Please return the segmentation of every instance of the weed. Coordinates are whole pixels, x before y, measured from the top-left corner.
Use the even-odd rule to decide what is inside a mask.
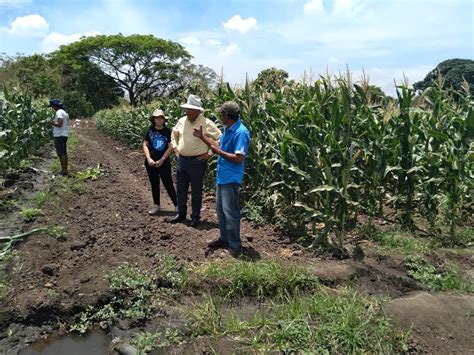
[[[443,270],[439,269],[420,256],[409,256],[405,258],[405,265],[408,270],[408,275],[419,281],[434,291],[455,291],[474,292],[474,284],[463,279],[458,269],[452,265],[444,265]]]
[[[95,180],[96,180],[104,174],[104,170],[100,169],[100,164],[98,164],[97,167],[93,168],[89,168],[84,171],[80,171],[75,173],[74,176],[78,181]]]
[[[378,243],[379,244],[378,251],[383,254],[387,254],[391,252],[395,252],[404,255],[410,255],[416,253],[424,253],[432,250],[437,246],[435,242],[429,241],[414,237],[404,232],[398,231],[386,231],[386,232],[369,228],[361,228],[361,233],[366,237]]]
[[[263,260],[252,263],[236,260],[221,263],[216,262],[205,265],[201,269],[196,269],[194,274],[198,284],[208,285],[211,291],[229,299],[245,296],[255,297],[259,300],[269,297],[275,297],[280,298],[303,291],[310,290],[316,287],[318,283],[317,278],[313,276],[305,269],[293,265],[285,266],[281,261],[273,260]]]
[[[29,223],[35,221],[42,213],[41,209],[33,208],[28,208],[21,211],[20,214],[24,222]]]
[[[121,265],[115,269],[106,274],[106,278],[108,279],[113,296],[108,303],[96,309],[92,308],[87,310],[81,314],[76,324],[71,327],[72,330],[81,332],[95,322],[98,322],[103,328],[112,325],[119,319],[130,319],[133,321],[139,321],[147,319],[155,313],[156,309],[156,300],[159,296],[161,291],[160,287],[167,287],[176,286],[181,284],[181,279],[176,268],[176,264],[171,257],[163,257],[164,262],[156,272],[145,272],[127,263]]]
[[[449,238],[440,238],[440,242],[444,247],[451,248],[468,248],[474,245],[474,228],[470,227],[458,227],[455,234]]]
[[[280,351],[287,353],[313,352],[318,353],[390,353],[408,350],[408,334],[398,331],[381,312],[379,303],[376,299],[358,294],[351,290],[340,290],[336,292],[320,288],[315,294],[302,297],[290,297],[275,303],[271,303],[254,314],[250,320],[245,320],[236,314],[224,318],[218,304],[210,296],[200,306],[194,307],[189,311],[190,325],[194,335],[222,336],[227,335],[237,338],[258,352]]]
[[[44,188],[36,193],[36,194],[32,199],[35,205],[39,208],[43,207],[49,200],[50,198],[49,188]]]
[[[131,343],[133,345],[137,348],[138,354],[144,354],[159,348],[170,347],[168,346],[178,345],[184,342],[184,339],[180,332],[174,329],[167,328],[164,333],[160,332],[148,332],[146,331],[136,334]]]
[[[53,237],[58,240],[64,240],[65,238],[66,233],[65,231],[65,227],[61,226],[49,226],[51,227],[47,227],[46,233],[52,237]]]

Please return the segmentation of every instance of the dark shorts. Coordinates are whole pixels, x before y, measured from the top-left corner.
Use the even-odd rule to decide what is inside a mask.
[[[67,155],[67,138],[69,137],[54,137],[54,143],[56,150],[58,156],[63,156]]]

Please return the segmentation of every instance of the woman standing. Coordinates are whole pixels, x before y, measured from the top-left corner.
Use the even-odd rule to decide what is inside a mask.
[[[151,186],[154,205],[149,212],[150,215],[156,215],[160,210],[160,177],[174,206],[177,207],[177,197],[175,188],[172,180],[171,165],[169,157],[173,151],[171,144],[171,131],[165,124],[166,118],[162,110],[156,109],[150,117],[151,124],[144,137],[143,148],[145,156],[145,165],[149,178]]]

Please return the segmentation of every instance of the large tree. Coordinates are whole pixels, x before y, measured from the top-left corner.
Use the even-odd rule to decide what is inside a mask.
[[[471,95],[474,95],[474,60],[466,59],[449,59],[440,63],[431,71],[430,71],[422,81],[417,82],[413,85],[416,90],[424,90],[429,87],[432,87],[440,74],[444,79],[444,87],[446,88],[451,87],[461,92],[461,87],[464,81],[465,80],[469,85]]]
[[[181,89],[180,70],[182,62],[188,60],[192,57],[180,44],[167,40],[157,38],[151,35],[136,35],[126,36],[119,35],[103,35],[83,38],[80,41],[61,47],[58,54],[69,60],[74,60],[80,63],[86,60],[96,65],[108,76],[114,79],[118,86],[126,92],[131,104],[135,105],[141,101],[146,101],[151,97],[169,94]]]

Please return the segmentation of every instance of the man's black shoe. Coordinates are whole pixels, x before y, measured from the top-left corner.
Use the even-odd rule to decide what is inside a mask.
[[[215,249],[222,248],[226,248],[228,247],[228,243],[220,238],[208,243],[208,247],[211,248]]]
[[[193,219],[191,225],[191,227],[195,228],[196,227],[200,224],[200,220],[198,219]]]
[[[173,218],[169,220],[169,224],[170,223],[174,224],[183,222],[186,218],[187,217],[177,214],[179,215],[177,215]]]
[[[243,254],[243,252],[242,248],[235,249],[231,249],[229,248],[228,250],[230,255],[235,258],[238,258],[242,256]]]

